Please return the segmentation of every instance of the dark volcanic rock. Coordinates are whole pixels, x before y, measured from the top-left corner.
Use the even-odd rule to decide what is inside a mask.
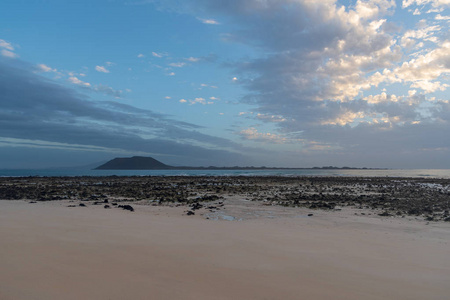
[[[134,211],[134,208],[130,205],[118,205],[118,207],[124,209],[124,210],[128,210],[132,212]]]
[[[129,203],[133,201],[154,206],[165,205],[185,206],[187,210],[195,211],[201,208],[211,210],[223,209],[228,197],[239,197],[248,201],[259,202],[263,205],[279,205],[287,207],[300,207],[331,211],[333,212],[342,207],[373,210],[376,214],[385,212],[393,217],[415,216],[423,220],[432,217],[435,222],[443,221],[450,222],[450,179],[423,178],[353,177],[317,177],[241,176],[110,176],[101,177],[82,176],[78,177],[0,177],[0,199],[8,200],[47,201],[67,200],[68,202],[91,204],[117,206],[123,201]]]
[[[193,203],[191,206],[192,210],[197,210],[204,207],[202,206],[204,205],[199,204],[201,203],[195,202],[197,203]]]

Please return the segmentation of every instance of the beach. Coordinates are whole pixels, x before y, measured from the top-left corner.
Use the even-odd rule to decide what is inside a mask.
[[[0,299],[288,299],[448,299],[450,292],[450,222],[445,221],[445,201],[448,197],[446,181],[429,182],[394,179],[395,190],[404,192],[413,188],[424,199],[431,194],[442,207],[428,210],[425,205],[412,204],[418,211],[403,211],[400,204],[378,208],[381,200],[374,190],[360,190],[361,184],[354,180],[320,179],[304,179],[224,178],[30,178],[2,179],[2,198],[18,198],[28,195],[28,199],[6,199],[0,201]],[[401,201],[383,180],[384,196],[391,195]],[[293,185],[297,187],[301,200],[290,199]],[[360,198],[361,194],[377,196],[376,206],[371,205],[374,198]],[[354,199],[346,188],[354,186]],[[147,191],[146,195],[136,195],[136,191]],[[345,199],[336,193],[348,195]],[[411,191],[408,198],[415,199]],[[124,209],[128,204],[133,210]],[[155,194],[150,194],[148,185]]]

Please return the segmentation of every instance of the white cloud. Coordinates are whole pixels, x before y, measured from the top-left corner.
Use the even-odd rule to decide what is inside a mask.
[[[203,105],[207,104],[206,99],[205,99],[201,97],[197,97],[199,98],[195,98],[195,100],[191,100],[189,101],[191,105],[199,103],[199,104],[203,104]]]
[[[169,66],[174,67],[180,68],[186,65],[187,64],[182,62],[179,62],[175,63],[170,63]]]
[[[144,58],[145,56],[145,55],[141,53],[136,56],[139,58]]]
[[[450,0],[403,0],[402,5],[403,8],[410,7],[408,6],[415,5],[421,6],[425,5],[430,4],[434,7],[446,6],[450,6]]]
[[[218,25],[221,24],[217,21],[213,19],[210,19],[196,18],[200,21],[205,24],[212,25]]]
[[[446,41],[439,47],[419,56],[416,58],[402,64],[400,67],[396,68],[391,72],[385,72],[386,79],[392,82],[411,82],[415,83],[415,87],[429,87],[433,86],[433,90],[445,88],[445,86],[441,85],[437,82],[431,85],[429,84],[443,75],[450,74],[450,41]],[[430,89],[426,90],[430,92]]]
[[[68,78],[68,81],[74,84],[86,87],[90,87],[91,85],[90,83],[84,82],[79,79],[76,77],[73,76]]]
[[[409,30],[405,32],[401,39],[401,43],[403,47],[411,47],[415,45],[416,41],[426,41],[435,42],[435,43],[439,40],[435,37],[435,33],[440,31],[441,30],[441,26],[437,25],[432,26],[428,26],[424,20],[423,21],[419,23],[420,27],[419,29],[415,30]]]
[[[267,122],[271,122],[276,123],[288,121],[284,117],[280,115],[276,115],[264,114],[258,113],[256,116],[257,119],[262,120]]]
[[[335,118],[327,120],[321,122],[321,125],[338,125],[342,126],[353,123],[354,122],[358,119],[362,119],[366,116],[364,112],[357,112],[347,111],[340,114],[340,115]]]
[[[4,49],[3,48],[0,52],[2,56],[10,58],[17,58],[18,56],[17,54],[11,51]]]
[[[110,71],[104,67],[102,66],[98,66],[98,64],[95,68],[96,71],[104,73],[109,73]]]
[[[195,62],[199,62],[201,59],[197,57],[190,57],[185,59],[187,60],[187,61],[195,63]]]
[[[165,99],[171,99],[173,98],[169,96],[165,96]]]
[[[355,19],[357,15],[357,17],[363,19],[373,19],[381,14],[385,14],[391,8],[396,6],[395,1],[381,0],[373,0],[371,1],[357,1],[355,11],[355,15],[351,16]]]
[[[429,9],[426,13],[428,14],[431,13],[440,13],[444,11],[444,7],[436,7],[438,8],[433,8]]]
[[[435,20],[450,20],[450,16],[442,16],[439,14],[437,14],[435,18]]]
[[[3,48],[10,51],[14,51],[14,47],[8,42],[2,39],[0,39],[0,48]]]
[[[370,104],[388,103],[397,102],[398,100],[396,96],[397,95],[389,95],[385,92],[380,93],[382,94],[374,95],[370,95],[366,97],[362,98]]]
[[[159,53],[155,52],[152,52],[152,54],[154,57],[161,58],[167,56],[168,54],[164,52]]]
[[[217,89],[218,87],[213,85],[209,85],[204,83],[201,83],[199,88],[197,89],[202,90],[204,88],[208,87],[213,89]]]
[[[279,135],[272,133],[266,132],[268,133],[258,132],[257,128],[252,127],[239,131],[238,135],[247,140],[251,140],[257,142],[281,144],[288,142],[288,139]]]
[[[175,72],[171,72],[166,75],[170,76],[174,76],[177,74]]]
[[[8,42],[2,39],[0,39],[0,48],[2,48],[0,52],[1,55],[5,57],[11,58],[15,58],[19,57],[16,53],[12,52],[15,50],[11,43]]]
[[[57,72],[57,70],[56,69],[52,69],[52,68],[44,64],[41,64],[37,65],[40,71],[45,72]]]
[[[434,92],[438,90],[441,91],[445,91],[449,86],[448,84],[444,84],[438,81],[434,81],[434,82],[426,80],[421,80],[413,82],[410,86],[410,88],[416,88],[421,89],[426,93],[430,93]]]
[[[200,97],[198,97],[193,100],[189,100],[183,99],[179,100],[180,103],[185,103],[189,102],[190,105],[200,104],[205,105],[210,105],[215,103],[213,101],[218,100],[218,98],[212,97],[209,98],[209,100],[204,99],[206,98]]]

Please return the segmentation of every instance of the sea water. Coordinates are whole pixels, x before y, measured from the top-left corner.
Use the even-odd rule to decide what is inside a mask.
[[[450,169],[388,169],[384,170],[374,169],[313,169],[276,169],[254,170],[116,170],[62,169],[17,169],[13,170],[0,170],[0,176],[4,177],[39,176],[53,177],[56,176],[148,176],[345,176],[368,177],[386,177],[439,178],[450,178]]]

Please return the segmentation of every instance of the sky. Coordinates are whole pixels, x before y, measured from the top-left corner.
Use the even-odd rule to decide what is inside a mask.
[[[450,0],[345,0],[77,0],[1,0],[0,5],[0,169],[61,167],[85,165],[118,157],[151,156],[167,164],[191,166],[253,166],[284,167],[343,166],[379,168],[450,168]]]

